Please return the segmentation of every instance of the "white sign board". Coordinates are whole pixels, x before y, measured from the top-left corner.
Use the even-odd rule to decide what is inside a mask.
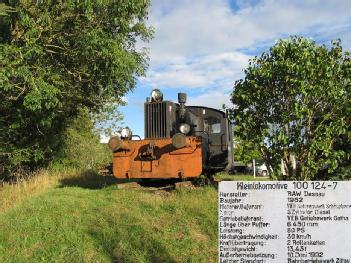
[[[225,181],[219,183],[219,263],[262,263],[266,262],[315,263],[347,263],[351,263],[351,182],[333,182],[329,181],[321,182],[293,182],[282,181],[260,182]]]

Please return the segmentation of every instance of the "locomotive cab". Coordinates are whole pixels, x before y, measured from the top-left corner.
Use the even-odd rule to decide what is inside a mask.
[[[119,135],[112,137],[109,141],[109,146],[113,152],[113,173],[116,178],[191,178],[200,176],[203,173],[212,173],[219,170],[230,169],[233,163],[232,156],[232,145],[231,126],[224,112],[214,109],[198,106],[185,106],[186,102],[186,93],[178,93],[178,103],[163,100],[163,95],[160,90],[156,89],[151,92],[151,98],[148,97],[144,105],[145,135],[145,139],[132,140],[133,135],[128,128],[123,129]]]
[[[188,108],[190,112],[194,114],[200,123],[200,127],[195,127],[193,133],[201,136],[203,143],[203,168],[204,172],[211,173],[222,170],[230,170],[233,164],[232,133],[231,123],[229,121],[225,113],[219,110],[206,107],[196,106],[189,106]]]

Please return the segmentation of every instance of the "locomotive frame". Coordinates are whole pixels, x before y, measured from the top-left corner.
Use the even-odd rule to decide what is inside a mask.
[[[131,131],[127,126],[119,134],[110,138],[108,144],[113,153],[113,173],[115,177],[120,179],[133,178],[157,178],[161,179],[172,178],[195,178],[204,173],[211,174],[223,170],[231,170],[233,162],[232,127],[227,115],[223,111],[201,106],[186,106],[186,93],[178,93],[178,103],[163,100],[163,95],[160,90],[156,89],[151,92],[151,97],[144,102],[145,139],[140,139],[138,135],[133,136]],[[132,139],[138,136],[139,140]]]

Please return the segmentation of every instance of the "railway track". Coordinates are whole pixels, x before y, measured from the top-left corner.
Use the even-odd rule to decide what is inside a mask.
[[[178,189],[193,189],[207,185],[212,185],[216,186],[217,184],[212,180],[207,179],[205,180],[197,179],[189,180],[191,179],[186,180],[176,179],[139,179],[122,179],[120,180],[116,179],[116,183],[119,189],[138,189],[152,191],[170,191]],[[99,169],[99,174],[102,176],[109,176],[113,177],[112,168],[112,163]]]
[[[117,183],[119,189],[138,189],[150,191],[170,191],[178,189],[182,189],[186,188],[189,189],[193,189],[197,187],[197,186],[192,183],[194,182],[188,181],[179,182],[175,181],[169,181],[169,180],[166,182],[158,180],[159,181],[154,181],[142,182],[144,181],[138,182]]]

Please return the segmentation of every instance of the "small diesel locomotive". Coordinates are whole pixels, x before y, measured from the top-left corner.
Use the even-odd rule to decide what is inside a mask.
[[[118,135],[110,138],[108,144],[113,153],[113,173],[115,177],[120,179],[133,178],[147,179],[152,178],[163,179],[177,178],[182,179],[199,177],[202,173],[209,174],[222,170],[231,170],[233,162],[232,127],[225,113],[219,110],[200,106],[186,106],[186,93],[178,93],[178,103],[164,100],[162,92],[158,89],[154,89],[151,93],[151,98],[147,98],[144,104],[145,128],[145,140],[134,134],[128,127],[122,129]]]

